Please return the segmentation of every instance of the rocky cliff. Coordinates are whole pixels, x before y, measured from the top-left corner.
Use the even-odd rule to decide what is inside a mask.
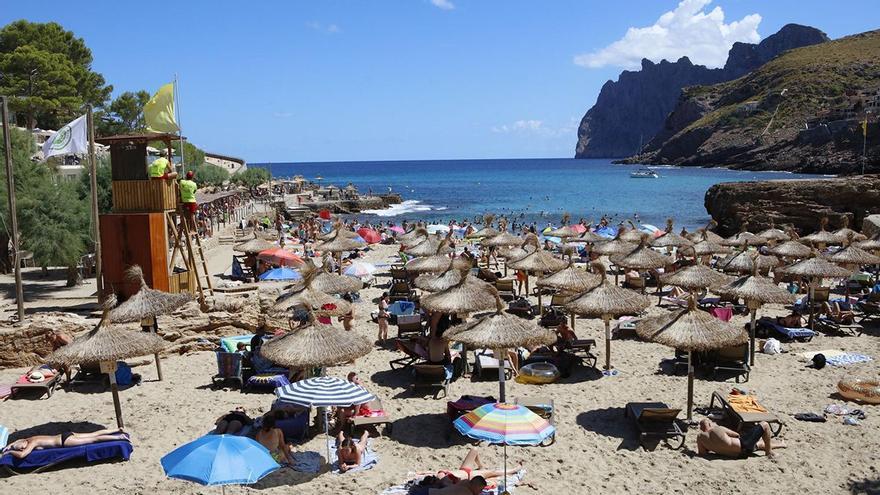
[[[686,56],[673,63],[664,60],[656,64],[646,59],[642,61],[641,71],[623,71],[617,81],[609,81],[604,84],[594,106],[586,113],[579,126],[575,158],[624,157],[636,153],[641,145],[648,143],[663,126],[666,118],[675,107],[682,89],[687,86],[713,84],[734,79],[756,69],[786,50],[823,42],[828,39],[826,35],[815,28],[790,24],[758,44],[736,43],[730,50],[727,62],[723,68],[711,69],[701,65],[694,65]]]
[[[819,219],[826,215],[830,221],[830,228],[840,228],[844,216],[849,217],[851,228],[860,229],[865,218],[871,213],[880,211],[880,174],[838,178],[799,180],[782,180],[715,184],[707,191],[704,202],[708,212],[718,224],[719,234],[730,235],[739,231],[741,225],[746,221],[750,231],[757,232],[767,228],[771,222],[777,225],[793,225],[802,235],[813,232],[817,228]]]
[[[633,163],[657,163],[690,166],[727,166],[733,168],[785,170],[819,173],[851,173],[865,170],[871,172],[880,171],[880,131],[875,117],[867,126],[867,158],[863,158],[863,130],[861,125],[868,108],[880,104],[880,66],[876,62],[880,55],[880,31],[873,31],[813,46],[788,51],[740,79],[720,84],[687,88],[653,140],[646,145],[641,154],[623,161]]]

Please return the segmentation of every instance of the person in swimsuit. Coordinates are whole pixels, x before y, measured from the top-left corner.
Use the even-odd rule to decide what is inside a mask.
[[[369,436],[369,432],[365,430],[356,444],[352,438],[346,438],[342,430],[337,437],[337,455],[339,462],[339,469],[341,473],[361,465],[363,454],[367,446],[367,441]]]
[[[471,447],[458,469],[444,470],[439,470],[435,473],[417,473],[420,474],[427,474],[431,476],[436,476],[439,480],[438,487],[450,487],[454,485],[459,485],[462,481],[474,480],[477,478],[483,479],[484,484],[487,479],[499,478],[505,476],[505,471],[491,470],[484,469],[481,459],[480,460],[478,449]],[[514,469],[508,469],[506,476],[512,476],[518,472],[521,466],[518,466]],[[457,493],[459,492],[435,492],[437,493]],[[436,493],[432,490],[431,495]]]
[[[241,431],[244,426],[252,424],[253,420],[247,415],[244,408],[240,406],[219,417],[215,422],[215,434],[235,434]]]
[[[292,465],[294,461],[291,454],[292,447],[285,442],[284,435],[280,429],[275,427],[276,419],[275,412],[271,411],[263,416],[261,428],[257,432],[254,439],[268,449],[273,459],[280,464],[288,464]]]
[[[389,296],[387,292],[383,292],[378,304],[378,318],[377,316],[379,330],[378,333],[378,340],[383,346],[388,337],[388,319],[390,315],[388,311],[389,305]]]
[[[705,455],[709,453],[713,453],[727,457],[747,457],[761,448],[769,458],[775,457],[771,449],[785,447],[784,443],[777,441],[771,441],[771,431],[768,422],[762,422],[749,428],[741,434],[716,424],[707,418],[700,422],[700,433],[697,438],[697,450],[699,455]]]
[[[7,454],[20,459],[28,456],[34,449],[42,449],[79,446],[110,441],[129,440],[128,435],[120,428],[118,429],[105,429],[90,433],[78,433],[70,431],[66,431],[58,435],[39,435],[17,440],[9,444],[2,450],[2,454]]]

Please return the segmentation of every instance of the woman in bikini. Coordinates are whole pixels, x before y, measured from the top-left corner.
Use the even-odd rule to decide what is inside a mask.
[[[218,418],[215,422],[215,434],[235,434],[241,431],[244,426],[252,424],[253,420],[247,415],[244,407],[239,406]]]
[[[339,461],[339,468],[340,472],[345,472],[361,465],[364,452],[367,446],[369,432],[365,430],[357,443],[354,442],[352,438],[346,438],[342,430],[337,437],[337,457]]]
[[[255,436],[255,440],[268,449],[273,459],[280,464],[287,464],[292,465],[294,461],[291,454],[291,447],[285,441],[283,432],[278,428],[275,427],[276,419],[275,412],[271,411],[263,416],[261,428],[257,432]]]
[[[458,469],[446,470],[439,470],[435,473],[418,473],[421,474],[436,475],[439,480],[439,487],[443,487],[453,485],[465,480],[469,480],[479,476],[487,480],[501,477],[505,475],[505,471],[489,470],[484,469],[477,448],[471,447]],[[521,467],[520,465],[515,469],[508,469],[507,476],[512,476],[518,472]]]
[[[78,433],[70,431],[66,431],[58,435],[39,435],[17,440],[11,443],[3,449],[2,454],[8,453],[15,458],[26,458],[34,449],[43,449],[80,446],[102,442],[124,440],[129,440],[128,435],[121,429],[105,429],[90,433]]]

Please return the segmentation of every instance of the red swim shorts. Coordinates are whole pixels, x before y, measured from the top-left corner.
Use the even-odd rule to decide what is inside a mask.
[[[190,203],[183,203],[183,206],[185,210],[190,212],[191,213],[196,213],[198,209],[198,204],[194,202]]]

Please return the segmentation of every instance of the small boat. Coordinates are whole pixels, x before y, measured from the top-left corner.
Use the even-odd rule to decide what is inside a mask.
[[[630,176],[632,178],[658,178],[660,177],[658,173],[650,169],[644,168],[646,169],[640,169],[631,173]]]

